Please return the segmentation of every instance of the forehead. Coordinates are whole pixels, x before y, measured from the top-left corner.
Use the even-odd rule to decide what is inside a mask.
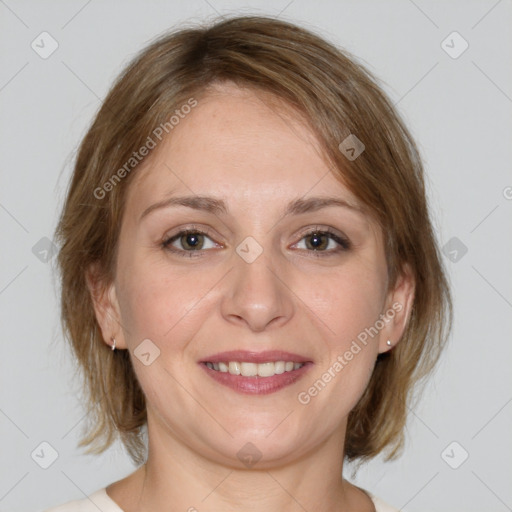
[[[128,199],[130,203],[139,203],[140,209],[149,201],[168,195],[170,190],[183,194],[211,195],[226,198],[229,203],[238,202],[241,208],[249,202],[275,201],[324,193],[337,195],[354,204],[359,204],[356,198],[335,174],[322,152],[320,143],[307,123],[292,107],[267,93],[250,89],[241,89],[234,85],[224,84],[198,98],[198,104],[191,112],[182,118],[180,122],[160,144],[149,160],[140,167],[130,188]]]

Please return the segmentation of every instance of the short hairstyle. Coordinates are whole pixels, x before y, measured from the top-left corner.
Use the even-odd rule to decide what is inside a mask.
[[[312,32],[288,22],[264,16],[236,16],[206,24],[181,28],[156,39],[132,60],[113,85],[81,143],[56,233],[60,247],[58,262],[61,279],[62,324],[84,379],[89,421],[79,445],[88,447],[87,453],[102,453],[119,437],[136,464],[144,462],[146,447],[141,434],[147,422],[145,397],[134,372],[128,351],[111,351],[103,340],[85,277],[92,264],[101,270],[101,280],[108,286],[114,278],[116,250],[127,190],[138,168],[132,154],[160,134],[172,132],[172,115],[193,98],[196,102],[215,84],[231,82],[243,88],[255,88],[283,101],[301,114],[315,134],[334,173],[354,193],[383,231],[390,291],[407,264],[415,281],[415,295],[410,317],[401,339],[392,350],[379,355],[368,386],[348,417],[344,456],[349,460],[372,458],[385,449],[388,460],[396,458],[403,448],[408,404],[414,397],[413,390],[433,369],[449,336],[453,316],[450,290],[430,218],[421,159],[416,144],[393,105],[381,89],[375,77],[349,53],[334,46]],[[364,144],[364,150],[355,160],[339,149],[351,133]]]

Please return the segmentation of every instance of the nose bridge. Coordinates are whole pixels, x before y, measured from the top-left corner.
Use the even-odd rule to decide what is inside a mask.
[[[234,269],[230,274],[229,286],[222,304],[222,314],[230,322],[246,323],[252,330],[259,331],[264,330],[271,322],[283,324],[292,316],[293,306],[290,290],[284,285],[279,269],[281,265],[279,257],[272,247],[265,247],[253,237],[249,236],[244,239],[236,248],[233,258]],[[272,236],[267,236],[265,245],[271,240]]]

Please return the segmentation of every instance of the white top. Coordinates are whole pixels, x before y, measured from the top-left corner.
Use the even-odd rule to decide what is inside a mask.
[[[89,495],[87,498],[71,501],[53,508],[48,509],[42,512],[98,512],[99,509],[102,512],[124,512],[109,496],[106,491],[106,488],[102,488]],[[366,491],[372,500],[375,506],[377,512],[399,512],[398,510],[392,507],[370,493]]]

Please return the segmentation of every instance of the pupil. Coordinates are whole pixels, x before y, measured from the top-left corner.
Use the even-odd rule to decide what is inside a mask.
[[[185,236],[186,244],[187,245],[194,248],[200,245],[199,239],[199,235],[195,234],[188,234]]]
[[[311,235],[311,239],[312,243],[311,244],[314,249],[316,249],[324,245],[322,242],[322,237],[325,235],[315,233]]]

